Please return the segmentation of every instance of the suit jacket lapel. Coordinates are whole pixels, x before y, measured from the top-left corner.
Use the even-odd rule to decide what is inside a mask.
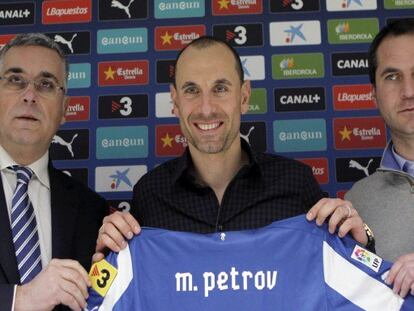
[[[51,197],[52,232],[52,258],[68,258],[72,257],[72,251],[73,237],[75,228],[72,226],[75,222],[78,211],[78,206],[76,194],[73,194],[72,190],[73,186],[69,179],[62,178],[62,173],[58,171],[50,164],[49,167],[50,185]]]
[[[7,281],[12,284],[20,284],[20,277],[18,273],[17,264],[14,247],[12,240],[12,236],[6,202],[4,193],[3,188],[2,180],[0,174],[0,243],[1,247],[0,256],[0,265],[6,276],[8,280]]]

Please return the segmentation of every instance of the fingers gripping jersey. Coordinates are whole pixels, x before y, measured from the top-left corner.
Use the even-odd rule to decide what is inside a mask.
[[[405,301],[397,295],[383,282],[384,274],[390,267],[390,263],[385,262],[375,255],[358,246],[349,238],[340,239],[337,235],[330,235],[326,226],[320,227],[307,221],[303,215],[274,223],[261,229],[235,232],[216,233],[205,235],[146,228],[142,230],[141,234],[130,241],[129,246],[118,254],[112,253],[105,259],[116,268],[117,274],[104,297],[91,288],[87,310],[199,311],[208,310],[243,310],[278,311],[337,310],[341,311],[360,310],[390,311],[395,310],[414,310],[414,297],[410,295]],[[96,274],[101,281],[109,278],[108,274]]]

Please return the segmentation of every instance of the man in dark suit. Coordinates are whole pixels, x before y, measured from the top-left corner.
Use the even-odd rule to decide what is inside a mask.
[[[58,128],[64,122],[68,99],[65,94],[67,81],[68,67],[65,57],[57,44],[43,34],[23,34],[17,36],[0,51],[0,248],[0,310],[51,310],[62,304],[79,311],[86,306],[87,288],[90,284],[86,271],[89,267],[100,225],[106,211],[104,200],[85,186],[54,168],[49,158],[48,150],[50,143]]]

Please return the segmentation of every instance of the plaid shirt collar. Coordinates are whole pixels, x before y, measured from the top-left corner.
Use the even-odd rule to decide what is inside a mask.
[[[196,178],[194,174],[194,168],[190,152],[188,146],[182,156],[178,158],[177,164],[174,169],[173,174],[173,178],[174,184],[180,180],[185,180],[191,184],[195,185],[198,187],[205,187],[205,185],[201,184]],[[263,173],[261,168],[258,163],[257,158],[257,154],[244,139],[240,138],[242,151],[246,152],[248,156],[249,160],[249,164],[245,166],[241,169],[237,175],[241,174],[259,174],[259,178],[263,177]]]

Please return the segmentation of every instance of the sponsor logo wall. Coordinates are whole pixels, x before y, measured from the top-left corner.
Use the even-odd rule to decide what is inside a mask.
[[[241,135],[254,149],[295,158],[309,165],[323,189],[331,196],[342,195],[357,180],[373,173],[378,166],[383,149],[389,137],[373,101],[367,73],[367,48],[378,30],[390,20],[412,16],[414,1],[388,0],[99,0],[5,1],[0,4],[0,47],[16,34],[36,31],[43,32],[59,44],[68,56],[70,62],[69,87],[70,103],[66,122],[53,139],[50,152],[57,167],[85,183],[108,199],[112,209],[129,210],[132,187],[142,175],[159,164],[181,154],[187,143],[172,112],[172,105],[169,95],[169,83],[173,80],[174,62],[177,52],[192,40],[204,34],[213,35],[227,41],[239,51],[246,78],[251,80],[253,89],[248,113],[242,118]]]

